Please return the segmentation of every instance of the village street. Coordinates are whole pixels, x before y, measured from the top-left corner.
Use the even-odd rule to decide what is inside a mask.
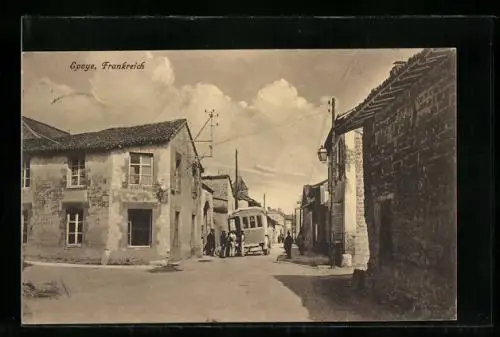
[[[276,261],[277,256],[282,253],[281,247],[275,246],[269,256],[250,256],[224,259],[214,258],[193,259],[182,263],[182,271],[156,272],[143,268],[106,268],[31,266],[24,271],[24,282],[38,283],[52,281],[63,283],[67,290],[59,298],[24,299],[31,313],[25,317],[24,323],[50,324],[93,323],[145,323],[214,322],[300,322],[323,321],[356,321],[396,319],[373,305],[353,301],[347,294],[350,275],[345,275],[348,270],[338,269],[320,269]]]

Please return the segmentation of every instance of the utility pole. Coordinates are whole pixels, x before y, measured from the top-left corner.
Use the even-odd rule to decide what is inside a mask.
[[[213,156],[213,145],[214,141],[213,132],[215,127],[219,126],[219,123],[217,122],[216,121],[214,125],[214,118],[216,118],[219,116],[217,112],[216,114],[214,109],[210,110],[205,110],[205,113],[209,114],[208,115],[208,117],[204,124],[194,138],[194,142],[197,143],[209,143],[209,155],[205,155],[202,157],[208,158],[212,158]],[[208,140],[198,140],[198,138],[201,134],[208,124],[209,124],[210,130],[210,139]]]
[[[265,212],[267,213],[266,202],[266,195],[264,192],[263,197],[263,204]]]
[[[235,182],[235,209],[238,209],[238,201],[239,185],[238,166],[238,151],[236,148],[235,153],[235,177],[236,175]]]
[[[336,265],[335,256],[336,250],[335,233],[335,225],[333,216],[334,214],[334,198],[336,170],[337,169],[336,164],[337,160],[336,155],[337,154],[336,147],[336,136],[334,131],[336,114],[335,109],[335,98],[331,97],[329,104],[329,112],[331,112],[332,119],[331,134],[330,153],[331,153],[329,162],[331,173],[331,178],[329,183],[330,187],[330,212],[329,216],[330,230],[330,243],[329,256],[330,264],[332,267]]]

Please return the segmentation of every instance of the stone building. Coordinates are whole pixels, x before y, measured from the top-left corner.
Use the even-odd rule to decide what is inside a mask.
[[[328,186],[328,180],[323,181],[313,185],[305,185],[303,188],[303,194],[301,208],[303,222],[299,233],[302,237],[305,251],[309,251],[322,254],[328,254],[328,239],[329,225],[328,214],[329,214],[327,190]]]
[[[22,222],[27,234],[24,245],[26,257],[31,258],[86,263],[146,263],[153,260],[165,259],[176,260],[201,254],[201,238],[200,225],[202,214],[200,203],[202,169],[186,120],[181,119],[162,123],[107,129],[102,131],[68,135],[52,139],[27,137],[23,140],[22,159]]]
[[[456,203],[456,51],[449,49],[425,49],[403,64],[399,63],[387,80],[378,87],[357,107],[350,113],[337,118],[334,132],[336,136],[362,127],[365,207],[365,216],[369,234],[370,260],[366,277],[366,284],[373,292],[390,301],[395,301],[411,310],[419,308],[437,313],[436,318],[452,318],[456,313],[456,242],[457,238]]]
[[[223,175],[203,176],[202,179],[203,183],[213,190],[213,221],[216,237],[216,245],[219,245],[221,230],[228,230],[228,215],[235,210],[235,201],[232,182],[229,175],[221,174]]]
[[[328,169],[328,184],[327,189],[330,195],[327,203],[330,210],[331,222],[326,234],[327,238],[327,245],[331,248],[332,235],[330,227],[334,227],[333,237],[335,241],[335,264],[340,265],[353,265],[358,268],[366,269],[369,255],[366,223],[364,217],[364,205],[362,151],[362,130],[356,129],[341,135],[336,140],[335,145],[332,145],[332,134],[331,129],[324,144],[324,148],[328,149],[328,157],[331,164]],[[334,171],[332,168],[334,162]]]

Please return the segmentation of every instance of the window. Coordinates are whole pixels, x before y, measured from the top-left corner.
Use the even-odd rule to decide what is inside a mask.
[[[235,217],[235,226],[237,232],[238,230],[238,233],[241,229],[240,217]]]
[[[242,217],[243,223],[243,225],[244,229],[248,229],[249,228],[249,224],[248,219],[247,217]]]
[[[69,246],[79,246],[82,244],[83,234],[83,210],[78,208],[72,208],[67,210],[67,217],[66,244]]]
[[[256,223],[255,216],[251,216],[249,217],[250,219],[250,227],[252,228],[256,228]]]
[[[152,186],[153,178],[153,155],[151,154],[130,153],[129,183],[129,184],[133,185],[137,185]]]
[[[84,185],[85,171],[85,162],[83,157],[77,157],[73,158],[70,158],[69,161],[70,177],[69,182],[69,186],[72,187],[79,187]]]
[[[28,237],[29,219],[29,215],[27,211],[23,211],[22,216],[22,241],[23,243],[27,243]]]
[[[148,247],[151,245],[152,233],[152,210],[144,209],[128,209],[128,245],[134,247]]]
[[[182,165],[182,156],[178,153],[176,153],[175,167],[174,174],[174,180],[173,184],[175,193],[181,193],[181,187]]]
[[[256,219],[257,217],[257,226],[260,227],[258,228],[263,227],[262,218],[261,216],[257,216]]]
[[[24,161],[23,159],[22,170],[22,188],[29,188],[30,186],[30,161],[29,159],[25,159]]]

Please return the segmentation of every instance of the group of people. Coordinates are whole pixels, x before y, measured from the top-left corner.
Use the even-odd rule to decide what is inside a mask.
[[[234,230],[227,232],[223,230],[220,237],[220,247],[219,256],[222,258],[226,257],[243,256],[244,254],[244,250],[245,236],[242,230],[238,236]],[[209,234],[207,236],[207,242],[205,246],[204,252],[206,255],[213,256],[215,255],[216,248],[215,235],[215,230],[211,229]]]

